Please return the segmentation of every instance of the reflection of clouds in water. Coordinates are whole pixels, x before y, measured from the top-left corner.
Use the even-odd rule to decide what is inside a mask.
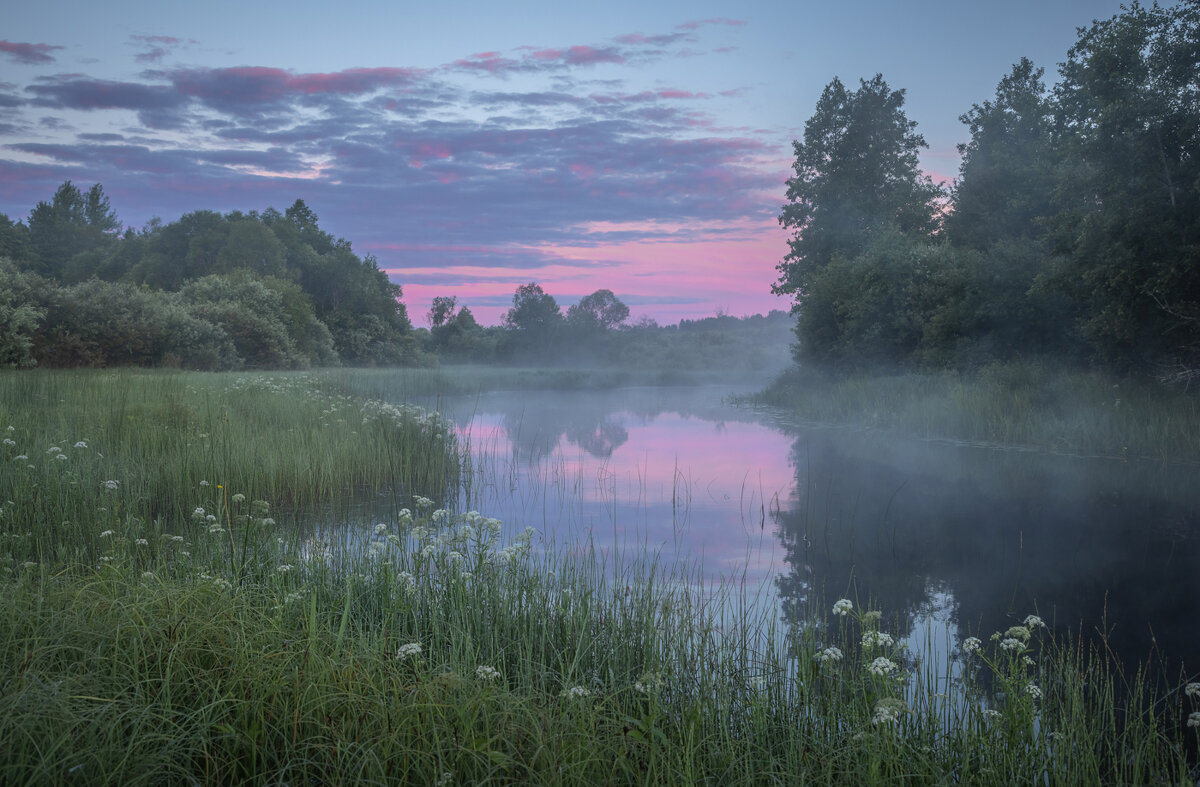
[[[730,387],[709,386],[686,388],[640,388],[611,391],[558,393],[541,391],[482,395],[461,403],[460,434],[467,435],[478,462],[489,470],[491,498],[471,505],[509,522],[534,525],[560,546],[590,537],[601,550],[657,551],[664,563],[701,561],[709,577],[736,576],[736,584],[751,593],[766,585],[781,567],[779,545],[768,525],[767,511],[778,497],[786,498],[794,481],[787,460],[791,439],[759,421],[755,413],[722,405]]]

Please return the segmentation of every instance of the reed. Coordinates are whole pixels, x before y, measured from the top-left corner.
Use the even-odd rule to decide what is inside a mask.
[[[633,549],[619,560],[582,544],[547,545],[533,531],[510,532],[484,515],[438,507],[453,454],[435,420],[400,410],[401,426],[363,430],[343,449],[338,438],[378,405],[329,393],[303,376],[270,379],[176,375],[38,375],[19,383],[3,377],[5,412],[0,427],[26,446],[53,442],[68,459],[46,450],[30,461],[8,458],[0,475],[6,494],[0,528],[0,741],[0,783],[654,783],[1134,783],[1194,781],[1200,721],[1200,683],[1159,692],[1151,682],[1129,684],[1104,651],[1056,641],[1032,618],[984,640],[941,644],[957,655],[938,673],[893,637],[883,613],[841,599],[801,619],[781,621],[772,605],[752,604],[730,585],[706,582],[702,570],[663,569],[651,556]],[[282,491],[291,505],[321,496],[309,490],[311,459],[265,458],[267,450],[291,451],[327,435],[346,466],[331,462],[325,472],[345,487],[392,480],[353,463],[386,436],[429,460],[430,498],[409,486],[396,516],[361,532],[304,532],[285,523],[264,490]],[[219,428],[228,416],[230,443],[206,454],[199,430]],[[176,486],[156,487],[140,476],[174,460]],[[174,496],[175,515],[148,516],[154,491]],[[182,435],[158,434],[181,406],[189,413]],[[127,427],[130,413],[151,429]],[[34,408],[51,396],[61,408]],[[161,402],[178,395],[175,411]]]

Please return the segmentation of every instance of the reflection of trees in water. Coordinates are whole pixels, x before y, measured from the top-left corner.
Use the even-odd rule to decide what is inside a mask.
[[[538,463],[550,456],[563,438],[596,458],[606,459],[630,438],[625,425],[628,421],[649,422],[668,412],[676,413],[686,418],[696,416],[715,421],[717,433],[724,431],[726,421],[735,420],[756,421],[757,417],[752,411],[729,411],[723,404],[719,395],[701,388],[646,388],[615,391],[579,392],[530,391],[489,397],[485,412],[500,412],[502,425],[512,444],[513,456],[520,462]]]
[[[1182,491],[1175,497],[1149,496],[1129,483],[1121,466],[1082,468],[1072,460],[922,447],[916,450],[943,453],[946,464],[940,470],[927,462],[920,469],[900,455],[875,460],[829,433],[797,439],[793,451],[798,493],[775,516],[790,572],[778,580],[787,619],[795,621],[841,597],[875,602],[889,618],[898,615],[902,634],[910,631],[914,617],[931,603],[931,588],[951,592],[956,603],[952,618],[962,638],[972,633],[985,637],[1036,610],[1061,631],[1089,634],[1105,626],[1111,647],[1129,664],[1153,655],[1172,664],[1200,662],[1200,633],[1193,627],[1200,614],[1200,506]]]

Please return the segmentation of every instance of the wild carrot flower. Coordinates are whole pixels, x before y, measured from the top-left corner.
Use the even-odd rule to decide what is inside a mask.
[[[1001,649],[1009,651],[1018,651],[1024,647],[1024,643],[1018,639],[1009,637],[1011,638],[1005,638],[1000,644]]]
[[[974,637],[967,637],[962,644],[962,648],[965,653],[970,654],[978,651],[982,644],[978,638]]]
[[[236,504],[240,504],[246,501],[245,495],[241,493],[235,493],[231,498],[232,503]]]
[[[1028,642],[1032,635],[1030,629],[1025,626],[1012,626],[1004,634],[1005,637],[1018,639],[1024,642]]]
[[[374,535],[381,536],[386,534],[388,529],[387,525],[383,523],[379,523],[374,526]]]
[[[144,538],[139,538],[134,541],[137,546],[148,546],[148,540]]]
[[[877,657],[868,668],[871,673],[880,676],[886,676],[899,669],[898,665],[885,657]]]
[[[62,449],[57,446],[52,446],[47,449],[47,454],[56,455],[62,452]]]
[[[204,517],[206,513],[204,508],[198,507],[193,510],[192,517],[199,519]]]
[[[560,694],[560,696],[570,699],[581,699],[591,696],[591,692],[586,688],[582,686],[575,686],[568,689],[564,689]]]
[[[110,537],[114,535],[114,530],[108,530],[102,531],[99,535],[100,538],[105,538]]]
[[[842,660],[844,656],[843,652],[838,647],[828,647],[816,656],[817,660],[823,663],[830,662],[837,662]]]
[[[1193,712],[1189,715],[1188,722],[1188,727],[1200,727],[1200,712]]]
[[[896,698],[884,698],[877,702],[875,706],[872,722],[877,725],[886,723],[896,721],[905,707],[904,702]]]
[[[73,447],[77,449],[87,449],[88,447],[87,443],[81,440],[76,442]]]
[[[403,659],[420,655],[422,652],[422,646],[418,643],[414,642],[403,645],[396,651],[396,659]]]
[[[118,490],[120,485],[118,480],[108,480],[103,483],[103,487],[107,490]]]
[[[1186,696],[1195,698],[1200,696],[1200,682],[1191,682],[1186,685],[1185,690]]]
[[[204,487],[210,486],[209,482],[206,480],[202,480],[199,482],[199,486]]]
[[[10,446],[15,446],[16,442],[10,438],[5,437],[2,441],[3,445]]]
[[[867,631],[862,634],[861,641],[861,645],[865,648],[877,646],[889,646],[894,644],[894,639],[887,633],[875,631]]]
[[[62,453],[55,455],[54,458],[58,460],[66,461],[68,458],[66,454],[60,454]]]
[[[1044,628],[1045,626],[1043,619],[1036,615],[1029,615],[1024,621],[1024,626],[1030,629],[1041,627]]]
[[[1029,683],[1024,690],[1032,699],[1042,699],[1042,691],[1039,686],[1033,683]]]
[[[497,670],[490,666],[477,666],[476,673],[477,678],[484,680],[494,680],[500,677],[500,674]]]
[[[15,457],[14,456],[14,461],[26,461],[28,460],[28,456],[23,454]]]
[[[652,694],[662,686],[664,682],[661,673],[653,672],[645,672],[641,677],[634,685],[635,690],[647,694]]]
[[[834,615],[844,616],[848,615],[853,609],[853,605],[851,601],[843,598],[834,603],[832,611]]]

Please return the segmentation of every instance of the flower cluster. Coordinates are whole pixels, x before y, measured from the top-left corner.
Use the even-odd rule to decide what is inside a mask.
[[[411,657],[419,656],[422,652],[422,646],[418,643],[414,642],[400,646],[396,653],[396,658],[402,660]]]
[[[843,616],[849,615],[853,608],[853,603],[848,599],[843,598],[834,603],[832,611],[834,615]]]

